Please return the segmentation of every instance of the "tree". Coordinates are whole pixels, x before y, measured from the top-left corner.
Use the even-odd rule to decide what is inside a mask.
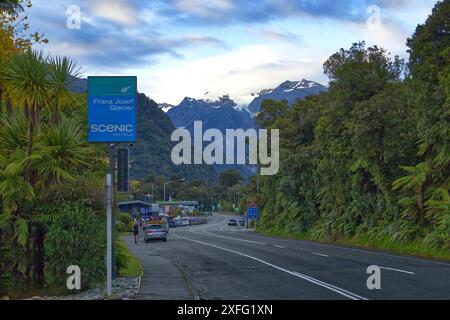
[[[219,181],[220,185],[224,188],[229,188],[234,186],[240,183],[243,179],[239,172],[237,170],[233,169],[231,170],[225,171],[221,173],[219,177]]]

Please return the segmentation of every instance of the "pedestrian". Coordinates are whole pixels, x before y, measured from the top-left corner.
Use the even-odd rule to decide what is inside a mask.
[[[138,221],[136,221],[133,226],[133,232],[134,236],[135,244],[137,244],[137,238],[139,234],[139,224],[136,222]]]

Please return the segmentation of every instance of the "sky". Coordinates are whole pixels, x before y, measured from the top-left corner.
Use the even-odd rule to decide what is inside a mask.
[[[234,0],[34,0],[32,9],[27,10],[32,30],[43,33],[50,43],[39,46],[49,55],[69,56],[82,68],[84,76],[104,75],[108,76],[131,75],[138,77],[138,89],[157,102],[178,105],[185,96],[200,99],[208,92],[208,96],[229,94],[238,104],[244,105],[251,102],[253,94],[265,89],[274,88],[286,80],[312,80],[326,85],[329,81],[323,74],[322,66],[328,57],[342,48],[349,48],[352,43],[364,40],[369,45],[375,44],[384,48],[392,54],[407,58],[406,39],[412,35],[417,25],[424,23],[437,1],[431,0]]]

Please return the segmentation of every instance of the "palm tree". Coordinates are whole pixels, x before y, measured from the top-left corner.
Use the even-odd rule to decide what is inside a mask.
[[[8,88],[11,96],[17,101],[26,106],[26,112],[28,115],[28,131],[27,156],[31,157],[33,148],[33,137],[37,121],[38,120],[41,108],[45,106],[47,102],[51,84],[49,77],[49,70],[46,59],[41,51],[28,50],[21,54],[14,56],[0,78],[0,80],[8,81]]]
[[[60,111],[71,103],[75,103],[75,101],[69,87],[75,80],[81,76],[81,69],[77,67],[76,63],[65,57],[58,57],[49,59],[49,73],[51,80],[51,88],[49,105],[51,105],[52,111],[52,116],[53,124],[56,125],[60,120]]]

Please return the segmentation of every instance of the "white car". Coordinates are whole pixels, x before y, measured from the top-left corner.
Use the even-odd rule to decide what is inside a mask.
[[[189,226],[191,224],[190,221],[189,217],[182,217],[182,226]]]

